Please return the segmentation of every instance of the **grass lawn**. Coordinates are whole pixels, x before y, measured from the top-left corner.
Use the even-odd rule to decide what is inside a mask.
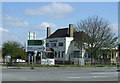
[[[15,64],[17,65],[11,65],[1,64],[1,66],[12,66],[19,67],[17,66],[24,67],[32,67],[30,66],[37,67],[116,67],[118,65],[87,65],[83,66],[73,65],[42,65],[38,64],[30,65],[21,65]]]

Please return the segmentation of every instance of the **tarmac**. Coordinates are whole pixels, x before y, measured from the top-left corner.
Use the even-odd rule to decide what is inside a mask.
[[[5,66],[2,70],[2,80],[5,81],[119,81],[119,72],[115,71],[118,69],[115,67],[34,67],[34,69],[31,69],[31,67],[19,67],[21,68],[15,67],[11,67],[5,68]]]

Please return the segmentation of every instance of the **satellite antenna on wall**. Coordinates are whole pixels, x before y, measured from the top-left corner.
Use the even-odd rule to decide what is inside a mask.
[[[30,32],[29,30],[28,35],[28,40],[32,40],[36,39],[36,33],[34,32]]]

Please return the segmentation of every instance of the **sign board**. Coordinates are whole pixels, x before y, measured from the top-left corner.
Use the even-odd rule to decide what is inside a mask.
[[[53,59],[42,59],[41,61],[41,65],[55,65],[55,60]]]
[[[25,62],[25,60],[19,59],[17,59],[16,62]]]
[[[39,51],[44,51],[46,49],[42,46],[43,47],[39,47],[35,46],[37,47],[34,46],[32,47],[27,47],[27,51],[36,51],[41,52]]]
[[[28,46],[39,46],[44,45],[44,41],[42,40],[28,40],[27,42]]]
[[[84,66],[85,64],[84,58],[79,58],[79,65]]]
[[[45,50],[45,40],[27,40],[26,45],[26,51],[33,51],[31,52],[36,51],[40,52]]]
[[[74,58],[74,64],[77,65],[84,66],[85,65],[85,61],[84,58]]]

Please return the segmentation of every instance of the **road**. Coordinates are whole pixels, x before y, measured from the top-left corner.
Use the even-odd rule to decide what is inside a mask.
[[[69,68],[71,67],[66,68],[58,67],[39,67],[41,68],[36,68],[33,70],[32,70],[29,68],[24,68],[18,69],[14,68],[8,69],[3,69],[2,72],[2,80],[5,81],[118,81],[119,74],[120,73],[116,72],[116,68],[110,67],[106,67],[102,68],[98,67],[94,68],[81,68],[77,67],[73,68],[74,67]]]

